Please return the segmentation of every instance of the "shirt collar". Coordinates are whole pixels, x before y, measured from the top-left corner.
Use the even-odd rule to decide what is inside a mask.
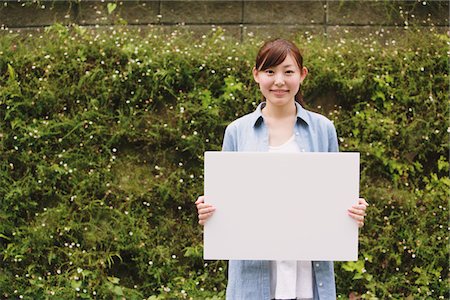
[[[262,110],[265,106],[267,102],[261,102],[253,113],[253,120],[252,122],[253,126],[257,126],[261,123],[263,119]],[[300,104],[295,101],[296,108],[297,114],[297,120],[299,120],[299,119],[303,121],[308,125],[309,118],[307,112]]]

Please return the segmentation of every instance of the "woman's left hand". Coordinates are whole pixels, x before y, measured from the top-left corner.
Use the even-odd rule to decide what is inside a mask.
[[[357,221],[359,227],[361,227],[364,225],[364,221],[366,214],[366,209],[369,204],[367,203],[365,199],[359,197],[358,204],[354,205],[350,208],[348,209],[348,213],[350,217],[351,217]]]

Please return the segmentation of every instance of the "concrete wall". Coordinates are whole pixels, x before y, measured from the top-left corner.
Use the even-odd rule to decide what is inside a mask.
[[[449,18],[449,5],[448,1],[347,1],[249,1],[245,0],[237,1],[232,0],[226,1],[207,0],[201,1],[82,1],[41,1],[37,3],[30,1],[0,1],[0,25],[3,32],[23,32],[39,30],[55,22],[88,26],[108,27],[117,24],[124,24],[144,30],[150,27],[159,27],[169,30],[182,26],[197,33],[203,33],[210,30],[211,26],[220,26],[228,33],[242,40],[249,36],[257,35],[289,37],[295,34],[307,32],[314,34],[325,34],[329,37],[336,37],[344,32],[357,35],[366,35],[383,28],[388,33],[401,31],[405,25],[405,21],[423,26],[433,26],[443,32],[448,30]]]

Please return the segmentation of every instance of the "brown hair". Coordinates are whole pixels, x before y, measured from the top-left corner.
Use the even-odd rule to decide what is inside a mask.
[[[265,70],[272,67],[276,66],[282,63],[289,54],[294,58],[298,65],[301,73],[303,68],[303,58],[297,46],[293,43],[287,40],[283,39],[274,39],[276,40],[267,41],[260,49],[256,57],[256,62],[255,67],[257,71]],[[304,107],[305,105],[301,91],[300,87],[295,97],[295,100]]]

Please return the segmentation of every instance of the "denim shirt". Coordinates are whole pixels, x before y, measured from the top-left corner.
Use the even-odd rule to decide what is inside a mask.
[[[226,300],[270,300],[270,261],[238,260],[230,260],[228,266],[228,283],[226,293]],[[338,152],[338,145],[336,131],[332,122],[322,115],[308,111],[295,102],[297,110],[297,120],[294,128],[295,140],[302,152]],[[265,102],[260,104],[255,111],[234,121],[226,127],[222,151],[269,151],[269,140],[268,129],[264,122],[262,112]],[[336,299],[333,261],[313,261],[313,300],[321,300]]]

